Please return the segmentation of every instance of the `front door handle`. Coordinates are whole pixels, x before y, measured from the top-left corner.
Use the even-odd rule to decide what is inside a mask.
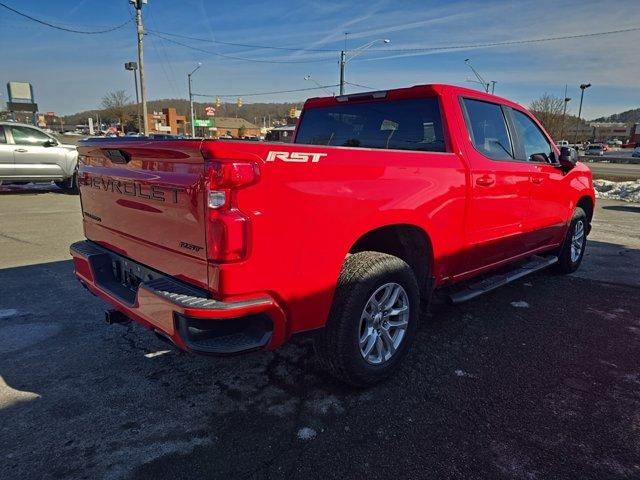
[[[20,148],[13,150],[16,152],[25,153],[29,151],[26,149]]]
[[[475,180],[477,185],[487,187],[493,185],[495,182],[495,178],[491,177],[493,176],[484,175],[484,176],[479,177]]]
[[[542,184],[543,182],[543,178],[541,177],[532,177],[531,179],[532,183],[537,184]]]

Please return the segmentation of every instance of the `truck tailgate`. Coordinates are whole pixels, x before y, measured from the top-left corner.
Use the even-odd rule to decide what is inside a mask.
[[[151,268],[203,287],[207,285],[205,196],[204,183],[205,163],[200,150],[201,141],[121,141],[105,140],[80,142],[78,146],[80,157],[79,177],[85,234],[88,239]]]

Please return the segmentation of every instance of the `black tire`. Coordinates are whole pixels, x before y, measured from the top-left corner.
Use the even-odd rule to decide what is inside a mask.
[[[333,376],[348,384],[359,387],[364,387],[382,381],[395,371],[406,354],[414,338],[419,317],[420,299],[417,281],[411,268],[402,260],[394,256],[378,252],[366,251],[350,255],[344,262],[338,282],[332,306],[326,326],[318,335],[315,340],[316,353],[324,366]],[[404,300],[408,302],[409,313],[403,317],[407,323],[403,338],[389,358],[380,364],[373,364],[366,360],[360,347],[361,317],[372,296],[380,289],[389,284],[401,286],[405,294],[400,294]]]
[[[562,246],[558,253],[558,261],[556,265],[556,270],[561,273],[568,274],[575,272],[579,267],[582,261],[586,247],[587,234],[588,230],[588,220],[586,214],[582,208],[577,207],[573,214],[572,219]],[[576,250],[572,251],[572,247],[574,236],[582,228],[582,236],[580,240],[580,245],[579,254],[576,256]]]
[[[79,192],[78,180],[77,173],[77,169],[71,178],[63,181],[55,181],[54,183],[66,193],[69,194],[78,194]]]

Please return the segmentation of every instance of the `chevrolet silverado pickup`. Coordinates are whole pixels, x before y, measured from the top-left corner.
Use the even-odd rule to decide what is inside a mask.
[[[591,172],[565,147],[559,149],[535,117],[515,102],[476,91],[448,85],[422,85],[406,88],[307,100],[291,144],[193,139],[162,141],[143,139],[86,140],[79,143],[79,182],[86,240],[71,246],[76,276],[85,287],[111,305],[106,317],[110,323],[134,320],[180,348],[199,354],[221,355],[277,348],[293,335],[308,331],[323,364],[333,375],[350,384],[364,386],[381,380],[396,370],[415,337],[420,308],[428,303],[434,289],[442,289],[454,303],[465,301],[549,265],[566,274],[575,271],[582,261],[595,203]]]

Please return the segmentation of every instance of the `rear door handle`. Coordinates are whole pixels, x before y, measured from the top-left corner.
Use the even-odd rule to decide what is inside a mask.
[[[531,179],[532,183],[537,184],[542,184],[543,182],[543,178],[541,177],[532,177]]]
[[[16,152],[25,153],[29,151],[26,149],[20,148],[13,150]]]
[[[487,175],[483,175],[485,176],[478,177],[476,180],[476,184],[480,186],[484,186],[487,187],[493,185],[495,182],[495,178],[492,177]]]

